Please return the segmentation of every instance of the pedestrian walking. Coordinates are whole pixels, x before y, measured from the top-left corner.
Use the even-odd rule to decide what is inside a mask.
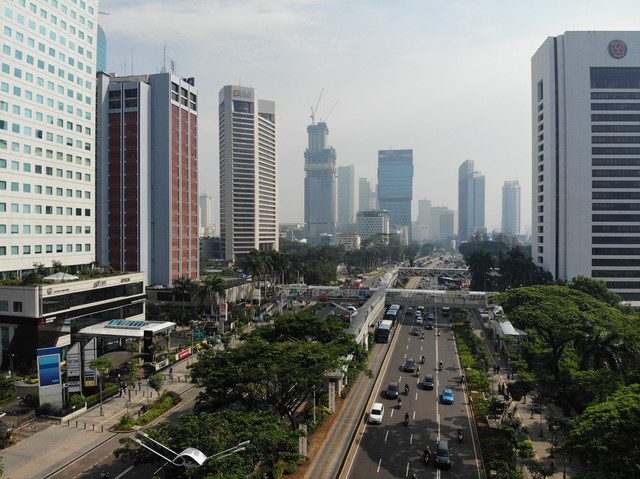
[[[139,390],[141,390],[142,384],[142,382],[139,378],[138,383]]]

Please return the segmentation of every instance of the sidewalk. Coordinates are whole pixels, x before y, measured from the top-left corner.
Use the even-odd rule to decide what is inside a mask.
[[[550,431],[546,416],[562,415],[552,404],[545,404],[542,409],[542,413],[533,413],[531,397],[527,396],[518,402],[511,400],[510,409],[516,408],[518,416],[529,430],[529,440],[533,443],[535,454],[534,458],[549,466],[556,465],[556,472],[547,478],[560,479],[574,476],[576,472],[574,467],[560,455],[554,457],[552,452],[554,439],[561,443],[565,440],[563,431]],[[492,354],[493,362],[488,375],[496,394],[500,384],[508,385],[514,381],[505,355],[496,350],[494,342],[490,337],[490,330],[487,325],[483,323],[478,315],[474,315],[472,324],[476,335],[484,340],[488,351]],[[532,478],[525,465],[522,472],[525,478]],[[497,418],[496,424],[500,421],[500,417]],[[520,464],[520,459],[518,459],[518,467]],[[500,368],[496,370],[492,367]],[[502,398],[501,394],[497,395]]]
[[[65,466],[118,434],[110,430],[120,421],[120,417],[128,413],[135,417],[140,413],[143,406],[157,398],[157,393],[149,386],[144,378],[140,389],[137,384],[127,394],[120,397],[116,395],[91,408],[81,415],[63,424],[53,419],[39,418],[17,431],[18,443],[2,451],[1,455],[4,468],[3,478],[12,479],[43,479],[57,472]],[[159,372],[165,375],[163,390],[173,391],[181,395],[194,386],[187,377],[188,370],[187,366],[198,360],[196,355],[184,359],[174,364],[173,375],[169,374],[169,367]],[[256,327],[267,323],[260,322],[247,325],[243,331],[247,332]],[[235,347],[239,342],[238,336],[234,335],[229,347]],[[224,349],[223,344],[215,344],[214,349]]]
[[[157,393],[146,385],[147,381],[143,379],[141,390],[137,386],[131,390],[131,398],[115,396],[103,401],[101,416],[99,404],[88,410],[80,416],[64,424],[48,419],[40,419],[17,432],[18,443],[2,451],[2,459],[4,466],[4,477],[11,479],[21,479],[28,478],[35,479],[47,477],[75,459],[97,447],[117,434],[110,429],[119,422],[121,416],[127,413],[136,416],[146,402],[157,399]],[[181,394],[195,386],[185,377],[187,371],[187,360],[190,364],[193,359],[189,358],[174,364],[173,378],[169,377],[168,370],[163,371],[167,380],[162,388]]]

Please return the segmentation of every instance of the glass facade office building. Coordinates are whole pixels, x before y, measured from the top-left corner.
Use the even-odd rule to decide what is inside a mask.
[[[405,229],[407,233],[407,239],[411,238],[411,205],[413,193],[412,187],[414,170],[413,165],[413,150],[407,149],[405,150],[379,150],[378,155],[378,208],[389,212],[390,228],[395,229]]]
[[[532,181],[533,257],[536,264],[551,272],[556,279],[571,279],[578,275],[604,280],[609,288],[627,300],[640,300],[640,146],[640,32],[620,31],[569,32],[547,39],[532,58]]]

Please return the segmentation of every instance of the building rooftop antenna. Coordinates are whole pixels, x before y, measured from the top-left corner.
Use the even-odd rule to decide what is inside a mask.
[[[312,125],[315,125],[315,114],[317,110],[323,94],[324,90],[324,88],[323,87],[316,103],[315,107],[311,107],[311,114],[310,116],[312,121]]]

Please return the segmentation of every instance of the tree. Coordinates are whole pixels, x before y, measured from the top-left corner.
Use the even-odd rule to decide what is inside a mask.
[[[100,395],[100,415],[103,416],[102,401],[102,397],[103,383],[106,379],[107,375],[109,371],[114,369],[115,367],[114,363],[110,358],[103,356],[90,361],[89,366],[90,369],[97,371],[98,375],[98,380]]]
[[[322,388],[326,371],[338,370],[347,363],[347,357],[351,354],[361,359],[362,355],[358,350],[362,348],[352,340],[345,338],[327,344],[295,338],[291,341],[271,343],[260,338],[249,338],[238,347],[224,350],[209,350],[200,356],[199,361],[191,367],[192,371],[191,376],[206,390],[198,396],[197,409],[201,411],[213,411],[219,408],[237,404],[251,410],[264,409],[276,411],[279,415],[288,417],[292,428],[296,428],[296,412],[313,395],[313,390]],[[359,363],[353,363],[352,367],[358,367]]]
[[[620,302],[620,296],[614,292],[608,289],[604,280],[597,280],[587,277],[579,275],[572,279],[567,285],[569,287],[576,290],[581,291],[611,306],[617,306]]]
[[[244,441],[250,441],[245,450],[225,458],[205,462],[201,467],[185,472],[184,468],[173,468],[169,465],[169,476],[176,477],[187,475],[193,479],[221,477],[228,479],[244,479],[256,475],[256,464],[260,465],[260,477],[280,477],[283,465],[289,470],[295,470],[298,461],[304,458],[297,453],[299,431],[283,428],[281,419],[271,412],[227,409],[223,411],[184,415],[180,417],[181,424],[160,423],[156,428],[145,430],[153,439],[175,451],[181,451],[189,447],[194,447],[209,456],[232,447]],[[132,460],[136,463],[164,462],[158,456],[139,446],[129,438],[120,439],[121,447],[114,452],[115,456],[124,461]]]
[[[567,442],[560,446],[560,451],[578,456],[583,460],[588,472],[592,473],[594,477],[620,478],[629,477],[638,477],[640,460],[640,384],[634,384],[622,388],[610,397],[609,401],[589,407],[579,416],[570,432]]]
[[[149,378],[148,383],[150,387],[156,391],[158,395],[159,395],[161,391],[164,384],[164,379],[165,381],[164,375],[160,373],[156,373]]]
[[[190,278],[184,276],[180,276],[179,278],[173,280],[173,285],[176,290],[180,293],[182,305],[182,317],[184,320],[185,314],[185,298],[187,294],[192,293],[195,289],[196,283]]]
[[[218,303],[217,298],[224,295],[227,287],[227,282],[219,275],[212,276],[207,276],[201,283],[201,293],[209,299],[211,317],[214,317],[215,309]]]
[[[494,265],[494,260],[489,252],[472,252],[465,260],[471,274],[471,289],[485,291],[488,287],[491,291],[491,278],[489,275]]]

